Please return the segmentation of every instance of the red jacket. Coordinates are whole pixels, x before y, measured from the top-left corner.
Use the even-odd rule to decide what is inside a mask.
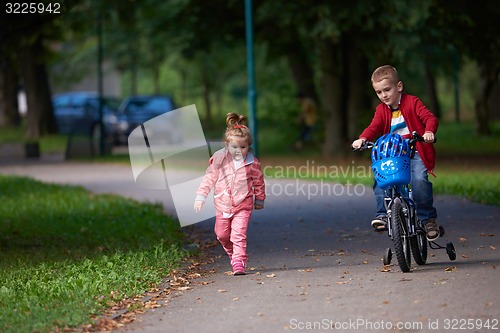
[[[417,131],[418,134],[422,135],[426,132],[431,132],[436,134],[439,125],[438,120],[433,113],[428,110],[421,100],[418,97],[402,93],[399,108],[401,111],[410,132]],[[376,107],[374,116],[369,126],[361,133],[360,137],[370,141],[373,141],[380,136],[390,132],[392,115],[389,106],[382,103]],[[417,142],[417,150],[424,164],[429,172],[433,171],[435,164],[435,149],[433,144],[430,144]]]
[[[212,156],[209,161],[209,166],[203,180],[196,193],[196,200],[204,201],[212,189],[214,189],[214,203],[216,210],[220,212],[231,213],[241,210],[252,210],[254,207],[254,202],[263,205],[266,197],[264,177],[258,160],[249,151],[242,165],[236,170],[234,164],[232,157],[226,149],[221,149]]]

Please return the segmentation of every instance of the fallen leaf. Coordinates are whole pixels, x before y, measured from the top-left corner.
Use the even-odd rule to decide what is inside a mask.
[[[349,283],[349,281],[340,281],[336,282],[337,285],[341,285]]]
[[[218,291],[217,289],[217,292],[222,293],[227,292],[227,291],[223,289],[219,289]]]
[[[274,273],[272,274],[265,275],[269,278],[274,278],[276,275]]]
[[[497,247],[490,245],[490,249],[495,250],[497,250]]]
[[[389,272],[391,271],[390,266],[391,265],[384,265],[382,269],[381,268],[381,272]]]
[[[495,235],[491,233],[481,233],[480,236],[487,237],[492,237]]]
[[[447,272],[449,272],[457,270],[456,266],[451,266],[453,267],[446,267],[445,270]]]
[[[468,259],[470,257],[466,255],[461,255],[462,258]]]
[[[297,271],[302,272],[311,272],[314,270],[312,269],[300,269]]]
[[[240,298],[234,298],[231,300],[236,301],[240,300],[238,299]]]
[[[460,237],[459,240],[460,244],[464,246],[468,245],[467,244],[467,239],[463,237]]]

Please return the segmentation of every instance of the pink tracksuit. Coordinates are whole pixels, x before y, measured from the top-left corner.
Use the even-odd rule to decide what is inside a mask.
[[[215,233],[218,239],[232,261],[241,261],[245,266],[247,259],[246,249],[247,245],[247,229],[254,205],[254,196],[255,202],[264,205],[265,195],[265,184],[259,161],[249,152],[240,166],[236,168],[232,157],[226,149],[220,149],[210,159],[206,174],[196,193],[196,200],[205,201],[209,192],[214,188],[214,203],[216,211]]]

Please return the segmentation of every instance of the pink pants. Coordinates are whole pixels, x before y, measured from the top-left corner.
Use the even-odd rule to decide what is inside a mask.
[[[247,232],[249,221],[253,210],[240,210],[231,217],[229,218],[224,218],[221,212],[217,212],[216,215],[215,228],[214,228],[217,238],[228,255],[231,261],[243,261],[244,266],[246,263],[248,258],[246,253],[247,241]]]

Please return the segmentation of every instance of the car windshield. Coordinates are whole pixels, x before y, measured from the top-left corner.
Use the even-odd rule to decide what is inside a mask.
[[[131,100],[127,106],[126,112],[130,114],[134,114],[146,112],[148,113],[161,114],[165,112],[169,111],[173,109],[173,105],[171,100],[166,98],[150,98],[146,99],[139,99]]]
[[[63,95],[59,96],[53,100],[53,104],[55,109],[64,108],[85,108],[92,107],[97,109],[98,105],[98,101],[97,97],[84,95],[80,96],[76,95]],[[105,112],[116,112],[119,106],[119,100],[115,98],[109,97],[103,97],[103,106]]]

